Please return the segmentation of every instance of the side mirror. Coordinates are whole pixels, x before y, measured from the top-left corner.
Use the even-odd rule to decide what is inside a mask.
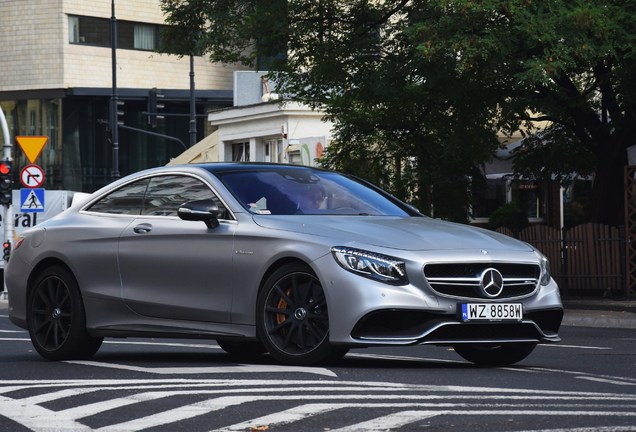
[[[218,218],[220,214],[220,211],[215,201],[211,199],[204,200],[199,200],[187,202],[179,207],[177,213],[182,220],[193,221],[201,221],[205,223],[207,227],[211,229],[216,228],[219,224]]]

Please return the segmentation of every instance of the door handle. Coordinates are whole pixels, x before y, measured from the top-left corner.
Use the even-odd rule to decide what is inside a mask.
[[[143,223],[134,227],[133,230],[136,233],[140,234],[144,234],[150,232],[152,229],[152,225],[148,223]]]

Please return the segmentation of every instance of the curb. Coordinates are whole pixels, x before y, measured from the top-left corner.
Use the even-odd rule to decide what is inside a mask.
[[[581,309],[566,309],[565,310],[562,326],[584,327],[601,328],[611,328],[636,329],[636,313],[621,311],[591,310]]]
[[[562,325],[591,327],[602,328],[619,328],[636,329],[636,299],[588,298],[566,298],[562,300],[565,310],[564,319]]]
[[[596,299],[574,298],[572,299],[562,299],[562,302],[566,310],[588,310],[607,311],[636,313],[636,299]]]

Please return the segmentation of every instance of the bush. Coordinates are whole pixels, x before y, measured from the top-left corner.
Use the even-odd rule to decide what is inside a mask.
[[[528,218],[524,211],[517,205],[513,203],[506,203],[493,212],[490,216],[489,221],[489,228],[493,230],[502,227],[511,229],[515,234],[528,226],[529,222]]]

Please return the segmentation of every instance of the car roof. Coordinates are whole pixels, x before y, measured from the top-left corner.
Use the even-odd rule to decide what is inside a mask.
[[[236,171],[254,170],[265,171],[274,171],[283,169],[286,170],[295,169],[293,170],[327,171],[320,168],[299,165],[275,163],[259,162],[210,162],[208,163],[190,164],[189,166],[202,168],[212,173],[216,173]]]

